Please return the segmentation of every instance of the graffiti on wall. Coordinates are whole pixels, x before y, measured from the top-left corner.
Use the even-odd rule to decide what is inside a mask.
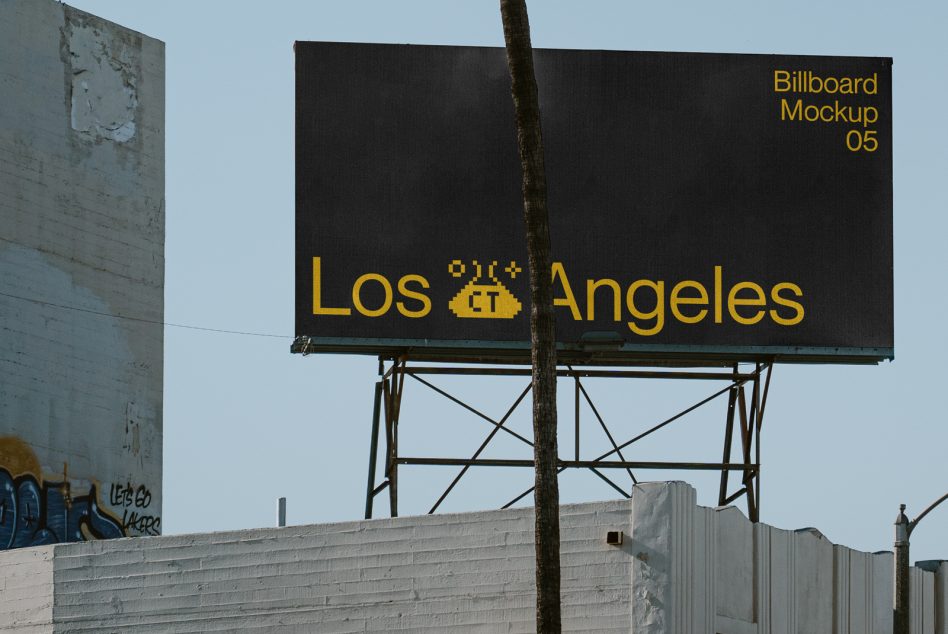
[[[144,485],[135,486],[130,483],[115,483],[110,486],[109,503],[113,509],[121,509],[122,513],[121,525],[127,534],[154,535],[160,535],[161,518],[150,512],[152,497],[150,490]]]
[[[84,494],[73,495],[73,487],[68,476],[68,467],[64,465],[62,477],[59,481],[43,478],[41,465],[32,450],[18,438],[0,438],[0,550],[65,542],[122,537],[128,533],[121,523],[99,504],[97,487],[93,483]]]

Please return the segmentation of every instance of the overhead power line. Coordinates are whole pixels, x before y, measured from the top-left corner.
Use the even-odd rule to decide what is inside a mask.
[[[173,323],[137,317],[115,314],[62,304],[1,292],[1,296],[41,305],[91,314],[99,316],[108,317],[143,323],[193,330],[245,336],[291,339],[294,336],[275,334],[232,330]]]

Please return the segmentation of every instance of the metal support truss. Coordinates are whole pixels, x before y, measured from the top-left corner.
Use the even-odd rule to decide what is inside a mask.
[[[720,471],[719,505],[731,504],[743,496],[746,500],[748,515],[752,522],[759,521],[760,497],[760,435],[773,364],[772,359],[756,363],[753,372],[741,372],[736,364],[729,370],[708,370],[692,371],[636,369],[628,370],[575,369],[571,366],[559,369],[557,375],[574,381],[574,450],[572,459],[559,459],[559,473],[569,468],[588,469],[623,497],[631,497],[631,487],[639,481],[633,471],[655,469]],[[380,378],[375,387],[365,514],[366,519],[373,517],[374,499],[388,488],[390,516],[398,516],[398,466],[458,466],[459,471],[428,512],[433,514],[472,467],[534,467],[533,459],[487,459],[479,457],[498,434],[505,433],[532,449],[531,440],[506,427],[506,422],[531,391],[531,369],[522,367],[438,366],[409,366],[407,356],[378,361]],[[619,444],[582,383],[591,378],[686,380],[710,381],[726,384],[704,398]],[[469,458],[408,457],[399,453],[398,436],[399,416],[406,377],[437,393],[491,425],[489,434]],[[700,408],[726,396],[727,404],[722,462],[686,462],[630,461],[625,458],[623,450]],[[429,378],[438,375],[524,377],[528,383],[498,421],[434,384]],[[608,439],[612,449],[592,459],[580,459],[581,405],[584,401],[589,407],[598,425]],[[380,437],[383,432],[385,464],[383,480],[377,484],[376,469]],[[729,494],[729,478],[732,471],[740,472],[739,488]],[[613,470],[627,474],[631,483],[624,487],[616,481]],[[511,506],[533,492],[532,487],[510,500],[502,508]],[[733,459],[733,439],[737,433],[740,443],[739,461]]]

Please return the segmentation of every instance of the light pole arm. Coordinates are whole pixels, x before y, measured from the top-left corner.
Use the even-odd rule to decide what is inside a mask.
[[[948,497],[948,493],[947,493],[933,503],[927,508],[917,517],[909,523],[908,530],[909,536],[918,523],[930,512],[940,504],[945,501]]]

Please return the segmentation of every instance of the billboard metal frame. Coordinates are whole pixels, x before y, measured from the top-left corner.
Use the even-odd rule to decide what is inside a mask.
[[[632,486],[638,482],[633,470],[659,469],[716,471],[720,473],[719,505],[728,505],[744,496],[750,521],[759,522],[761,461],[760,436],[774,362],[772,358],[755,363],[752,372],[741,372],[737,363],[719,370],[688,370],[646,369],[628,370],[575,368],[571,365],[560,367],[557,375],[574,381],[574,451],[571,457],[558,459],[560,473],[568,469],[588,469],[625,498],[631,497]],[[398,475],[400,466],[458,466],[459,471],[427,513],[434,514],[471,467],[534,467],[533,459],[487,459],[479,457],[501,431],[532,447],[531,440],[504,426],[506,422],[530,392],[531,369],[522,367],[446,366],[409,365],[408,355],[390,358],[379,357],[379,379],[375,387],[365,511],[365,519],[373,518],[375,498],[388,490],[390,517],[398,516]],[[600,414],[582,381],[597,378],[657,380],[689,380],[723,382],[726,386],[619,444]],[[399,451],[400,415],[406,377],[446,398],[491,425],[492,429],[470,458],[443,458],[406,456]],[[622,453],[624,449],[725,395],[727,402],[722,460],[717,462],[627,461]],[[498,421],[434,384],[431,376],[483,376],[528,378],[528,384]],[[580,445],[581,405],[586,402],[610,443],[613,449],[591,459],[583,459]],[[624,470],[632,482],[624,487],[603,470]],[[384,462],[381,482],[376,481],[381,437]],[[731,493],[730,474],[733,470],[740,473],[739,487]],[[521,493],[501,507],[508,508],[531,493],[532,488]],[[734,460],[735,436],[740,444],[738,457]]]
[[[557,342],[558,356],[561,363],[588,365],[636,366],[641,365],[698,365],[715,366],[730,365],[736,362],[787,363],[874,364],[894,358],[894,348],[844,347],[707,346],[628,344],[592,337],[587,341],[573,344]],[[530,341],[505,342],[464,340],[445,341],[424,339],[416,340],[378,339],[365,338],[353,339],[306,336],[298,336],[291,346],[291,352],[304,354],[319,353],[365,354],[393,359],[407,357],[417,360],[465,363],[530,363]]]
[[[537,49],[550,140],[548,174],[558,185],[555,251],[564,259],[551,273],[564,288],[556,305],[569,308],[558,329],[558,377],[574,383],[573,455],[559,457],[559,469],[586,469],[627,498],[641,469],[709,470],[720,473],[719,505],[745,498],[749,519],[760,520],[760,433],[774,363],[874,364],[894,358],[892,248],[891,58],[555,50]],[[509,256],[525,263],[519,211],[522,201],[510,125],[512,115],[502,49],[300,42],[296,45],[296,327],[291,352],[378,355],[365,516],[372,517],[375,498],[388,491],[390,515],[397,516],[399,467],[450,466],[459,471],[428,512],[434,514],[472,467],[534,467],[533,459],[482,459],[493,439],[506,433],[532,449],[532,441],[505,426],[531,390],[526,281],[514,260],[495,278],[494,267]],[[717,383],[714,393],[626,440],[615,437],[585,388],[591,380],[697,380]],[[491,426],[479,448],[464,457],[413,457],[398,446],[405,377],[463,408]],[[626,460],[623,450],[700,408],[727,399],[722,452],[720,462],[647,462]],[[495,419],[438,386],[438,375],[505,377],[527,383],[501,419]],[[591,424],[607,437],[613,450],[591,458],[580,452],[580,424]],[[613,317],[595,316],[596,288],[613,289]],[[654,289],[655,309],[647,311],[635,301],[637,288]],[[568,285],[567,265],[578,290],[585,280],[585,313]],[[702,312],[676,313],[677,300]],[[738,306],[754,307],[756,317],[739,316]],[[594,421],[582,422],[582,403],[592,411]],[[507,502],[505,509],[529,495],[530,489]],[[607,116],[611,126],[586,125]]]

